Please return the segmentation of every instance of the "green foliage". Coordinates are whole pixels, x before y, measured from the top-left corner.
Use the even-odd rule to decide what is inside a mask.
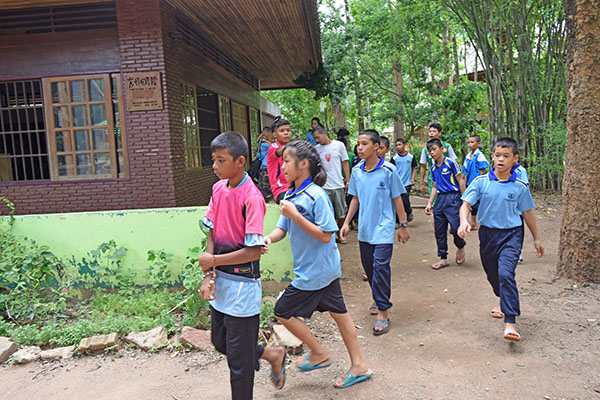
[[[260,316],[260,321],[259,325],[261,329],[265,329],[271,327],[272,323],[276,321],[274,314],[274,304],[271,300],[267,300],[262,303],[261,307]]]
[[[168,270],[168,263],[172,261],[173,255],[164,251],[164,249],[160,250],[148,250],[147,262],[148,261],[152,263],[147,269],[147,277],[151,282],[151,284],[154,288],[167,286],[175,282],[171,278],[171,271]]]
[[[88,287],[99,285],[102,286],[116,288],[132,287],[135,274],[132,270],[123,268],[122,261],[128,250],[124,247],[119,247],[113,239],[100,244],[97,248],[88,253],[90,257],[88,265],[91,273],[87,274],[88,276],[85,281]]]

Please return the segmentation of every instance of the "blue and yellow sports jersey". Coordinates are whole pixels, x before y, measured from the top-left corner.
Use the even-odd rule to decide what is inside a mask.
[[[453,160],[445,156],[440,164],[435,163],[431,168],[431,174],[432,180],[436,185],[438,193],[443,193],[460,191],[460,188],[457,177],[461,173],[458,164]]]
[[[473,205],[479,201],[478,217],[480,224],[489,228],[505,229],[514,228],[522,225],[522,221],[520,217],[522,213],[535,207],[532,197],[527,184],[517,178],[517,174],[513,171],[509,179],[504,181],[499,180],[492,169],[487,174],[476,178],[466,190],[461,199]]]
[[[394,166],[380,157],[377,166],[371,170],[365,169],[365,161],[361,160],[352,171],[348,190],[348,194],[359,197],[359,217],[358,240],[372,244],[394,244],[395,217],[396,211],[393,199],[402,195],[406,190],[399,177]]]

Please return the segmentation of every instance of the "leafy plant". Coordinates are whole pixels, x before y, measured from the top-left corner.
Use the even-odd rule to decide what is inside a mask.
[[[156,288],[169,285],[172,282],[171,277],[171,271],[168,270],[168,263],[172,261],[173,255],[164,251],[164,249],[159,250],[148,250],[147,260],[153,264],[147,268],[147,278],[151,281],[151,285]]]

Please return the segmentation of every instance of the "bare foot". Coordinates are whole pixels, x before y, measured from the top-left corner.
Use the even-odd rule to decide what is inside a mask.
[[[440,261],[433,264],[432,264],[431,268],[435,270],[438,270],[449,266],[447,260],[440,260]]]
[[[457,249],[456,256],[456,263],[459,265],[464,263],[465,261],[465,251],[464,246],[463,248]]]
[[[492,309],[490,313],[492,317],[497,318],[504,318],[505,314],[501,311],[501,309],[500,305],[498,305]]]

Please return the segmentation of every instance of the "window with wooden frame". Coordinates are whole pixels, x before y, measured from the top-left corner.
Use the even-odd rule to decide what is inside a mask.
[[[212,163],[211,141],[219,134],[219,107],[217,94],[196,86],[197,100],[198,126],[200,142],[201,161],[203,167],[210,167]]]
[[[258,142],[258,137],[261,132],[260,124],[259,115],[259,111],[251,107],[249,109],[250,132],[251,140],[250,146],[253,151],[256,147],[256,143]]]
[[[128,176],[126,146],[123,133],[124,129],[121,112],[123,110],[120,78],[120,74],[99,74],[78,76],[47,78],[43,78],[44,99],[51,164],[51,175],[53,180],[112,178]]]
[[[196,86],[182,81],[181,86],[182,100],[181,98],[182,110],[182,123],[184,147],[185,159],[185,164],[187,168],[201,167],[200,141],[199,138],[196,95]]]
[[[50,169],[42,95],[42,83],[40,79],[18,81],[0,82],[0,182],[50,180]]]
[[[231,107],[231,103],[230,99],[219,95],[219,103],[220,125],[220,132],[232,131]]]

